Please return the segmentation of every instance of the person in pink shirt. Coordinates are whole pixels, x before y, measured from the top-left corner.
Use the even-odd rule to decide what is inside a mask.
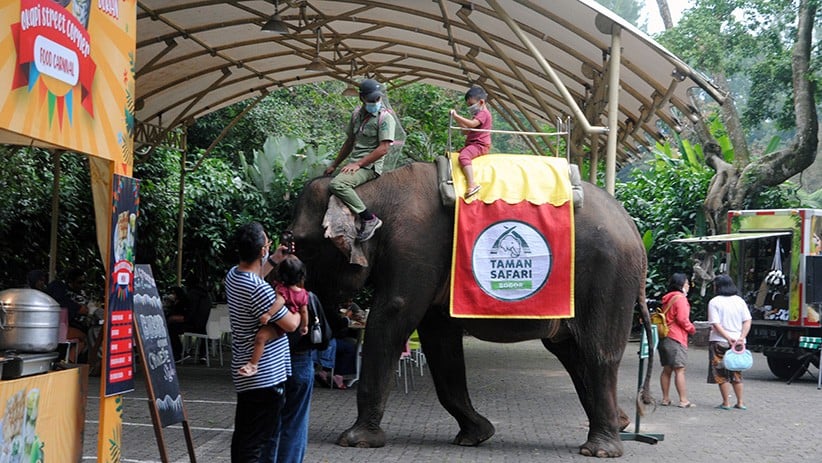
[[[308,293],[304,288],[304,283],[306,272],[303,262],[293,254],[289,254],[277,265],[277,275],[278,279],[275,289],[276,294],[285,300],[285,305],[289,311],[300,315],[300,323],[297,331],[302,337],[308,333]],[[256,334],[251,359],[243,366],[238,371],[241,376],[254,376],[258,370],[258,364],[264,353],[265,347],[269,341],[279,338],[284,332],[275,325],[269,323],[274,314],[269,310],[260,317],[261,326]]]
[[[472,160],[477,157],[488,153],[491,145],[491,132],[464,130],[466,136],[465,145],[461,150],[458,158],[467,182],[465,198],[475,195],[480,189],[480,185],[475,182],[472,166]],[[456,110],[451,109],[451,115],[460,127],[469,129],[492,130],[492,116],[485,104],[488,95],[480,86],[473,86],[465,93],[465,102],[468,106],[471,117],[467,118],[458,114]]]
[[[687,361],[688,341],[688,335],[695,334],[696,330],[690,319],[690,305],[687,299],[690,283],[687,276],[682,273],[674,273],[669,280],[668,291],[662,298],[662,309],[665,313],[669,331],[668,336],[660,339],[658,347],[661,364],[663,368],[660,378],[660,383],[662,391],[662,400],[661,405],[666,406],[671,405],[670,392],[671,377],[674,376],[674,382],[679,398],[678,408],[690,408],[695,406],[688,400],[685,374]]]

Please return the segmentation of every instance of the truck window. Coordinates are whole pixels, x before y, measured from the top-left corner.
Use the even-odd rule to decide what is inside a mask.
[[[806,279],[805,283],[806,299],[806,304],[811,304],[822,305],[822,255],[814,255],[812,256],[806,256]]]
[[[767,284],[765,278],[772,269],[776,246],[778,240],[781,250],[781,257],[782,271],[785,276],[786,282],[790,282],[790,263],[791,237],[786,236],[741,241],[739,248],[739,272],[737,279],[741,295],[747,302],[754,319],[788,320],[789,312],[788,298],[789,292],[789,284],[779,287],[774,287]]]

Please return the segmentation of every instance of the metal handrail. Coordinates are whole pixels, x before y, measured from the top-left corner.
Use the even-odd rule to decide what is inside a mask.
[[[511,131],[513,130],[484,129],[466,128],[456,126],[448,126],[449,129],[480,132],[496,133],[515,134],[521,135],[552,136],[558,136],[571,134],[568,132],[555,132],[551,133],[539,132]]]
[[[486,129],[466,128],[453,125],[453,116],[449,114],[448,139],[448,153],[453,152],[452,141],[452,130],[469,131],[489,133],[496,133],[535,136],[553,136],[558,138],[561,136],[566,136],[565,155],[566,159],[570,159],[570,117],[566,117],[565,121],[558,117],[555,125],[561,131],[550,133],[491,129]],[[558,147],[558,143],[555,143],[556,150],[554,155],[559,157]]]

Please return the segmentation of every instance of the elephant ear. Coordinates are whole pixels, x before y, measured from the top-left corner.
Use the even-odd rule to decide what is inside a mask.
[[[349,259],[349,263],[358,265],[364,267],[368,267],[368,261],[360,243],[356,241],[357,231],[357,226],[355,217],[349,208],[340,199],[335,196],[331,196],[329,200],[329,205],[322,222],[322,225],[325,230],[325,237],[330,239],[333,244]]]

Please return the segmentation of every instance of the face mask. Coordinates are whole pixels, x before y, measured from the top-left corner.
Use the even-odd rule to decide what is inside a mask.
[[[476,115],[481,109],[481,103],[478,102],[468,107],[469,112],[473,115]]]
[[[262,258],[261,259],[261,265],[264,265],[268,259],[270,255],[270,254],[267,250],[266,252]]]
[[[377,102],[373,103],[365,103],[365,110],[369,113],[375,115],[378,113],[381,108],[381,102]]]

